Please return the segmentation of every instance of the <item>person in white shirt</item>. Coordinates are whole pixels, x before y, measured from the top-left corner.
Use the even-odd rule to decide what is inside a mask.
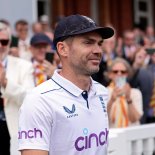
[[[29,23],[25,20],[21,20],[23,19],[19,20],[15,23],[16,36],[17,34],[18,41],[19,57],[26,60],[30,60],[31,58],[31,54],[29,49],[30,45],[29,29]]]
[[[22,103],[26,93],[31,89],[34,87],[34,79],[33,72],[34,72],[33,68],[32,63],[29,62],[25,60],[15,57],[9,55],[9,49],[11,41],[11,34],[8,26],[2,23],[0,23],[0,88],[1,96],[3,100],[3,106],[5,114],[6,121],[11,139],[10,142],[11,146],[10,147],[10,154],[13,155],[17,155],[20,153],[17,149],[18,141],[17,135],[18,131],[18,111]],[[6,146],[0,145],[0,154],[2,155],[7,153],[1,152],[5,147]],[[0,144],[5,144],[6,139],[4,138],[5,139],[0,138]],[[2,129],[2,126],[0,126],[0,129]]]
[[[21,108],[20,109],[19,130],[18,134],[19,144],[19,149],[22,155],[77,155],[107,155],[108,135],[109,131],[108,122],[107,106],[108,96],[108,92],[106,88],[100,84],[92,80],[91,75],[98,72],[100,62],[102,58],[102,46],[103,40],[112,37],[114,33],[113,29],[109,27],[98,27],[93,20],[88,17],[80,15],[72,15],[62,19],[58,24],[55,30],[54,37],[54,44],[56,47],[62,63],[62,69],[55,71],[53,76],[47,81],[36,87],[32,92],[27,95]]]

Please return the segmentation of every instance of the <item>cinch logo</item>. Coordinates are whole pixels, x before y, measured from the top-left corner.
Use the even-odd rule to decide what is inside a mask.
[[[92,147],[92,145],[94,145],[95,143],[96,147],[101,146],[107,144],[107,140],[109,131],[108,131],[106,127],[105,130],[106,131],[101,131],[98,135],[94,133],[92,133],[88,135],[88,130],[89,129],[85,128],[83,130],[83,134],[86,136],[81,136],[76,139],[75,143],[75,147],[77,151],[83,151],[84,149],[88,149]]]
[[[23,129],[23,131],[19,131],[18,134],[18,139],[22,139],[33,138],[42,138],[42,131],[38,129],[34,128],[33,130],[24,131]]]
[[[69,118],[78,116],[78,114],[74,114],[76,109],[74,103],[72,106],[72,110],[71,110],[64,106],[63,107],[66,113],[70,114],[70,115],[66,117]]]

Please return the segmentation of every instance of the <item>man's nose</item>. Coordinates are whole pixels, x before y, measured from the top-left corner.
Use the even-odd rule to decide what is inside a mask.
[[[99,54],[103,53],[102,47],[99,45],[95,45],[94,49],[94,53],[101,53]]]

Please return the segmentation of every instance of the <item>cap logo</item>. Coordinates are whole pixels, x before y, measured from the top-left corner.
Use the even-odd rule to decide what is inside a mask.
[[[90,18],[86,16],[82,16],[86,19],[91,23],[94,24],[96,23]]]

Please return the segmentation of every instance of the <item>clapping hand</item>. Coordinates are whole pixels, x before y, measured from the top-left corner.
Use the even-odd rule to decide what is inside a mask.
[[[44,73],[49,77],[51,77],[53,75],[54,71],[57,67],[56,63],[55,62],[54,60],[53,63],[51,63],[46,60],[45,59],[43,63],[44,69]]]
[[[1,62],[0,64],[0,86],[5,88],[7,83],[6,74],[5,69],[2,64]]]
[[[126,99],[129,99],[130,97],[131,88],[129,84],[127,82],[123,87],[119,88],[121,87],[115,87],[112,94],[111,98],[113,102],[117,99],[117,97],[124,95]]]

